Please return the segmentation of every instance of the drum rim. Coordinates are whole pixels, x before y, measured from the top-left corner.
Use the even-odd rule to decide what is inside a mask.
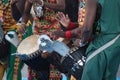
[[[25,54],[28,58],[25,59],[25,58],[20,57],[21,60],[29,60],[34,58],[40,55],[41,55],[42,51],[40,49],[32,53],[27,55],[28,54]]]

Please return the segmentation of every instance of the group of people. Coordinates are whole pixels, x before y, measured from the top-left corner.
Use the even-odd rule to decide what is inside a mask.
[[[115,80],[116,78],[116,74],[119,67],[120,62],[120,53],[119,55],[120,47],[120,40],[119,36],[120,28],[120,15],[119,11],[120,5],[120,1],[118,0],[64,0],[44,0],[46,1],[38,0],[4,0],[0,1],[0,24],[3,29],[5,35],[9,30],[17,31],[20,39],[21,40],[33,34],[43,34],[43,33],[52,35],[53,36],[66,38],[72,40],[73,44],[72,46],[83,47],[88,44],[85,54],[84,54],[87,58],[83,71],[82,75],[81,80]],[[11,54],[16,52],[16,47],[15,47],[8,42],[3,38],[0,42],[0,80],[2,80],[5,71],[6,69],[7,75],[7,80],[21,80],[21,70],[23,66],[23,62],[15,55],[11,55]],[[34,76],[34,77],[30,75],[28,79],[30,80],[34,80],[35,78],[38,80],[49,80],[49,75],[50,77],[49,70],[49,66],[52,62],[49,57],[48,55],[43,53],[41,56],[41,60],[45,58],[46,58],[45,65],[47,66],[42,66],[42,65],[39,67],[46,67],[46,68],[45,72],[39,71],[33,71],[30,68],[30,72],[34,72],[37,76],[38,77]],[[53,31],[47,29],[55,28]],[[95,55],[90,59],[88,58],[92,55]],[[42,10],[43,14],[39,14]],[[20,23],[20,26],[15,24]],[[34,23],[35,24],[33,29],[32,27]],[[47,58],[43,56],[48,56],[48,58]],[[56,21],[57,23],[57,28],[56,25]],[[37,11],[37,7],[39,8]],[[52,64],[56,66],[54,63]],[[103,47],[106,46],[108,47]]]

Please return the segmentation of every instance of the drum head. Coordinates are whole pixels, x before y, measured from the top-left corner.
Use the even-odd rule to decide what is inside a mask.
[[[32,35],[28,37],[22,41],[19,45],[17,49],[17,52],[21,54],[25,54],[28,55],[37,51],[38,49],[39,51],[39,46],[37,42],[39,37],[39,35]]]

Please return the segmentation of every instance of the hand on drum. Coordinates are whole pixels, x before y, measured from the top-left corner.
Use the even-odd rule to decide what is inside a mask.
[[[56,20],[62,24],[63,26],[67,28],[68,27],[70,23],[70,20],[67,14],[66,16],[64,13],[60,12],[58,12],[56,19]]]
[[[25,23],[21,23],[20,26],[19,31],[18,29],[18,33],[22,34],[23,36],[27,31],[27,27]]]

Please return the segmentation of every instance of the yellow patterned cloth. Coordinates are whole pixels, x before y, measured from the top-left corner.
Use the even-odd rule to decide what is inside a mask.
[[[39,18],[41,19],[35,18],[35,29],[34,33],[37,34],[43,33],[50,34],[48,33],[59,28],[60,25],[59,24],[56,20],[55,17],[56,19],[56,12],[50,9],[45,7],[43,11],[43,17]],[[47,1],[45,2],[52,3],[56,3],[56,0],[52,0],[53,1],[51,2],[51,0],[45,0]],[[34,5],[33,7],[35,7]]]
[[[10,1],[4,0],[0,0],[0,23],[2,26],[4,33],[5,35],[6,33],[7,32],[11,30],[16,30],[14,29],[18,30],[20,26],[17,26],[15,21],[12,16],[11,12],[11,8]],[[11,62],[12,59],[14,59],[12,55],[10,58],[9,64],[10,62],[10,67],[7,68],[7,78],[5,79],[10,80],[18,80],[16,79],[20,76],[17,75],[21,72],[18,70],[19,66],[19,62],[20,64],[19,59],[18,57],[17,59],[15,55],[15,61],[13,61]],[[5,69],[5,68],[3,64],[0,64],[0,78],[1,80],[4,73]],[[13,50],[11,46],[13,45],[9,46],[10,47],[10,51],[11,51]],[[8,71],[8,69],[9,68],[12,70]],[[3,62],[4,64],[7,62]],[[15,47],[14,50],[16,51]],[[19,36],[20,38],[22,37],[20,36]],[[14,78],[15,79],[12,78],[13,76]],[[13,52],[9,52],[11,53]]]
[[[12,16],[11,11],[11,9],[10,2],[6,3],[3,3],[2,0],[0,0],[0,19],[2,19],[1,24],[3,25],[3,29],[4,33],[5,33],[10,30],[18,29],[20,27],[18,26],[17,26],[15,21]]]
[[[4,74],[5,69],[5,65],[1,64],[0,65],[0,79],[2,79]]]
[[[56,12],[48,8],[44,8],[43,12],[44,14],[43,13],[43,17],[40,18],[40,19],[36,17],[34,20],[35,20],[35,23],[34,34],[41,34],[45,33],[46,34],[50,34],[48,33],[57,29],[59,29],[59,25],[60,26],[58,22],[57,22],[55,18],[56,18]],[[54,67],[51,67],[50,65],[50,73],[49,80],[61,80],[62,78],[62,76],[58,70]],[[35,73],[35,72],[30,69],[29,70],[29,80],[39,80],[38,77]],[[56,3],[56,0],[45,0],[46,2],[51,3]],[[35,9],[35,5],[33,5],[33,9]]]

